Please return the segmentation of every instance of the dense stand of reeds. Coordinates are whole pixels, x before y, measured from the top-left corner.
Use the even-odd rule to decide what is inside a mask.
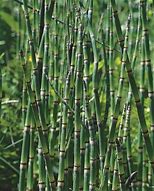
[[[75,0],[20,0],[16,1],[19,11],[18,19],[19,25],[18,45],[20,62],[23,68],[22,118],[23,122],[23,139],[20,164],[20,174],[18,187],[19,191],[29,190],[50,191],[82,191],[119,191],[150,191],[154,190],[154,90],[153,67],[151,61],[151,38],[148,31],[149,23],[147,12],[153,10],[153,4],[145,0],[125,2],[127,9],[123,19],[118,5],[118,1],[113,0],[101,1],[97,14],[95,8],[96,1],[90,0],[79,1]],[[134,124],[134,117],[138,122]],[[137,142],[133,143],[135,138]],[[119,60],[117,65],[117,57]]]

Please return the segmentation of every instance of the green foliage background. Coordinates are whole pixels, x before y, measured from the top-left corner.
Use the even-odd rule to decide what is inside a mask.
[[[19,141],[22,137],[21,112],[21,102],[22,80],[22,72],[21,67],[18,60],[16,50],[16,38],[18,30],[18,24],[16,20],[17,14],[17,8],[16,4],[12,1],[1,0],[0,5],[0,55],[4,52],[4,56],[0,59],[0,63],[2,68],[2,110],[0,128],[0,190],[17,190],[18,174],[17,174],[19,167],[20,151],[21,141],[16,144],[16,141]]]
[[[22,69],[18,57],[17,46],[16,39],[19,31],[17,19],[18,9],[17,3],[12,0],[1,0],[0,3],[0,55],[5,54],[0,58],[0,62],[2,69],[2,110],[0,128],[0,191],[3,190],[3,191],[8,190],[10,191],[17,190],[18,175],[20,155],[21,142],[22,138],[22,129],[23,129],[21,117],[21,107],[22,85],[22,78],[23,80]],[[133,144],[136,145],[137,143],[137,138],[136,134],[138,126],[138,121],[136,111],[137,110],[133,109],[132,119],[131,123],[133,130]],[[121,4],[120,8],[121,19],[123,24],[125,22],[128,14],[128,9],[127,5],[128,1],[124,0],[118,0],[118,4]],[[100,6],[98,1],[94,1],[95,5],[94,16],[94,23],[98,22],[100,15],[100,13],[106,9],[105,3]],[[116,69],[116,75],[119,76],[119,65],[118,63],[119,57],[118,53],[115,61]],[[150,23],[150,36],[154,35],[154,30],[151,29],[154,27],[154,23],[152,20]],[[149,119],[149,112],[147,108],[145,108],[146,114],[147,119]],[[152,14],[148,13],[150,19],[152,19]],[[135,146],[134,148],[133,153],[137,151]],[[146,101],[145,106],[148,105],[148,101]],[[147,120],[148,125],[151,123]],[[152,38],[152,43],[154,40],[154,38]],[[152,59],[154,56],[154,54],[152,54]],[[151,47],[153,51],[154,47]]]

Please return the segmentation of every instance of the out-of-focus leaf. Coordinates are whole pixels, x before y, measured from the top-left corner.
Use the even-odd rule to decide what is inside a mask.
[[[121,58],[118,56],[115,61],[116,66],[117,65],[120,65],[121,63]]]
[[[18,24],[16,20],[9,14],[3,11],[0,12],[0,17],[10,26],[13,31],[18,32]]]
[[[0,46],[5,44],[5,41],[0,41]]]
[[[2,53],[0,56],[0,61],[2,59],[5,54],[6,53]]]

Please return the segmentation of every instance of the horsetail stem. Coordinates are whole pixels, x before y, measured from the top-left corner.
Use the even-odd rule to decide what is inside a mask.
[[[109,131],[108,144],[108,148],[107,152],[111,153],[110,154],[106,155],[105,160],[105,165],[104,163],[105,167],[103,172],[104,176],[106,174],[108,174],[108,170],[109,170],[108,168],[111,154],[112,153],[111,151],[114,143],[115,135],[115,130],[118,118],[118,117],[120,110],[120,106],[122,95],[123,84],[124,78],[125,67],[126,57],[127,46],[128,40],[128,28],[130,20],[128,20],[128,25],[126,29],[125,42],[123,54],[121,70],[120,75],[120,79],[118,89],[117,97],[114,109],[113,117],[112,115],[111,122]],[[102,187],[104,183],[105,185],[105,179],[103,179],[102,185]],[[107,179],[107,176],[105,176],[103,177]]]
[[[58,1],[50,0],[25,0],[21,1],[16,1],[19,5],[19,13],[18,20],[20,28],[17,39],[20,61],[23,69],[22,94],[22,123],[24,127],[19,178],[19,191],[39,189],[41,191],[66,191],[70,190],[77,191],[90,191],[101,190],[105,191],[132,190],[130,191],[153,189],[154,158],[153,107],[154,102],[153,87],[152,45],[151,33],[148,33],[148,26],[152,19],[146,9],[150,3],[146,1],[134,2],[122,2],[129,8],[118,7],[120,2],[114,0],[97,2],[92,0],[77,1],[73,0]],[[119,18],[117,9],[120,9],[124,17]],[[129,14],[126,25],[123,25],[127,14]],[[150,117],[151,127],[150,134],[148,126]],[[137,120],[139,120],[139,128],[136,130]],[[146,83],[148,91],[148,97],[146,93]],[[1,111],[3,112],[3,101]],[[107,26],[107,30],[103,28]]]
[[[81,121],[81,113],[80,109],[82,92],[82,67],[83,67],[82,65],[83,53],[82,53],[83,33],[82,25],[80,23],[79,25],[78,34],[78,38],[77,55],[77,61],[76,72],[75,89],[75,114],[74,118],[75,122],[74,133],[74,163],[73,176],[74,174],[73,181],[73,190],[75,191],[79,190],[79,182],[80,164],[80,139]]]
[[[135,99],[137,111],[138,111],[138,115],[140,122],[142,130],[143,138],[144,136],[144,141],[146,142],[146,146],[149,157],[152,163],[154,159],[154,156],[152,150],[152,146],[147,127],[144,114],[143,111],[143,107],[140,101],[139,95],[136,83],[131,67],[127,53],[127,50],[126,52],[126,63],[125,63],[130,85],[131,85],[133,95]],[[114,0],[111,0],[112,6],[114,12],[115,22],[117,33],[121,48],[123,51],[124,46],[122,33],[121,28],[121,27],[118,15],[116,8],[116,5]]]

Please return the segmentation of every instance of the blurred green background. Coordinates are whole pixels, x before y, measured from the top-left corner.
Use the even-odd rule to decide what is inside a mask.
[[[19,32],[17,19],[18,15],[18,4],[12,0],[0,0],[0,64],[2,71],[2,109],[0,125],[0,191],[12,191],[17,190],[18,176],[20,155],[20,151],[22,138],[22,133],[23,127],[21,117],[21,107],[22,85],[22,81],[23,77],[22,73],[22,69],[19,61],[17,49],[17,37]],[[102,13],[102,12],[106,13],[106,3],[99,3],[103,1],[94,1],[94,23],[97,24]],[[118,0],[119,10],[120,8],[120,19],[124,24],[128,15],[128,1],[124,0]],[[136,113],[136,109],[133,109],[132,120],[131,122],[133,129],[134,136],[133,143],[135,146],[137,142],[136,132],[138,127],[138,122]],[[152,21],[150,23],[150,35],[154,37],[154,32],[153,28],[154,26],[154,22]],[[117,75],[119,75],[119,68],[118,62],[119,56],[118,54],[115,62],[117,70]],[[145,108],[146,114],[148,125],[149,123],[149,112],[147,108]],[[150,19],[152,20],[152,13],[148,13]],[[135,157],[136,148],[134,147],[133,151]],[[154,38],[151,38],[151,42],[153,42]],[[148,104],[148,100],[144,105]],[[139,1],[134,1],[135,4]],[[154,46],[151,46],[153,51]],[[153,58],[154,53],[151,57]]]
[[[21,115],[21,104],[22,82],[22,72],[20,64],[17,56],[16,45],[16,39],[18,32],[18,27],[17,16],[18,12],[17,5],[13,0],[1,0],[0,3],[0,59],[0,63],[2,71],[2,109],[0,125],[0,191],[8,191],[17,190],[18,174],[20,154],[20,150],[22,134]]]

